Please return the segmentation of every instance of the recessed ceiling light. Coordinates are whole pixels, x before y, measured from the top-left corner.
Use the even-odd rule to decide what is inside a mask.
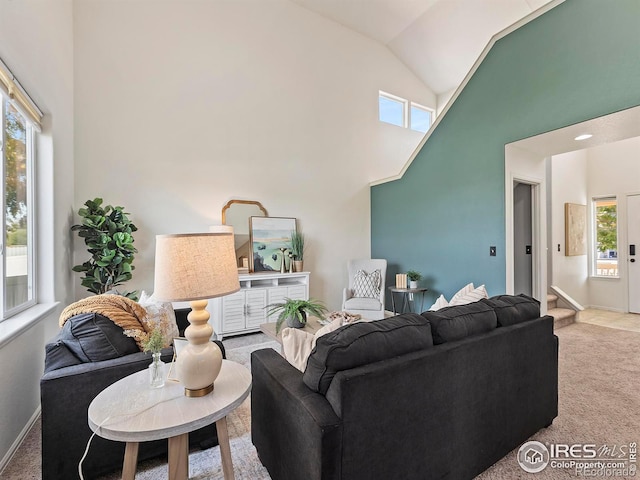
[[[588,139],[592,137],[594,135],[590,134],[583,134],[576,137],[575,136],[575,140],[579,141]]]

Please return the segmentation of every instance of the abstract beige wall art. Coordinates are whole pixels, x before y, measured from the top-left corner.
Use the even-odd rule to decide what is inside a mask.
[[[565,203],[565,256],[571,256],[586,255],[587,251],[587,241],[586,209],[586,205],[575,204],[569,203]]]

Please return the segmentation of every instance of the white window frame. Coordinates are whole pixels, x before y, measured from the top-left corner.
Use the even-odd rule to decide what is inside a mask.
[[[431,128],[434,122],[435,114],[435,110],[418,103],[411,101],[409,108],[409,128],[415,132],[424,133],[428,132]],[[412,120],[411,115],[411,109],[414,108],[425,111],[425,112],[429,113],[430,117],[429,127],[426,132],[422,132],[421,130],[417,130],[412,127],[411,120]]]
[[[28,292],[27,301],[6,311],[5,298],[7,290],[5,273],[7,257],[5,253],[6,239],[6,227],[5,186],[4,179],[6,174],[5,170],[4,147],[6,141],[5,120],[5,101],[8,97],[0,91],[0,116],[2,123],[0,167],[2,174],[3,181],[0,187],[0,203],[2,211],[0,219],[3,225],[3,231],[0,240],[0,321],[5,320],[37,304],[37,296],[36,287],[37,283],[36,274],[36,243],[37,235],[35,229],[36,223],[35,172],[36,144],[35,139],[37,126],[31,121],[29,116],[25,115],[19,105],[14,105],[23,116],[26,124],[26,135],[25,142],[27,151],[26,164],[27,190],[26,194],[27,202],[27,272]]]
[[[589,250],[591,258],[590,266],[591,276],[600,279],[616,279],[620,278],[620,248],[620,236],[619,213],[619,208],[620,204],[617,195],[603,195],[601,196],[595,196],[591,198],[590,220],[591,226],[590,244],[591,248]],[[611,200],[616,202],[616,232],[617,250],[618,255],[616,258],[618,275],[607,275],[599,274],[597,266],[598,261],[597,238],[596,203],[603,200]]]
[[[403,128],[407,128],[409,119],[409,115],[408,111],[409,101],[401,97],[379,90],[378,103],[378,120],[382,123],[399,127]],[[402,118],[403,125],[401,126],[391,123],[385,121],[380,119],[380,115],[379,104],[380,98],[385,98],[389,100],[397,102],[402,104],[403,109],[403,113]]]

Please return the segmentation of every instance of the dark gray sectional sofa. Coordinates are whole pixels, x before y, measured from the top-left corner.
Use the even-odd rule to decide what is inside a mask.
[[[345,326],[320,338],[303,374],[270,348],[252,353],[252,439],[261,460],[273,480],[446,479],[470,479],[485,470],[542,428],[549,426],[557,415],[558,369],[558,341],[553,332],[553,318],[540,316],[539,303],[529,297],[503,295],[468,305],[445,308],[437,312],[399,315],[388,319]]]
[[[78,479],[78,465],[92,432],[89,427],[87,415],[89,404],[104,388],[133,373],[147,368],[151,362],[150,354],[140,352],[133,339],[123,335],[122,328],[98,314],[82,314],[69,319],[58,336],[46,346],[45,372],[40,382],[42,421],[42,480],[69,480]],[[83,467],[84,478],[88,480],[122,468],[125,444],[103,439],[97,436],[93,440]],[[191,433],[189,437],[191,446],[207,448],[218,444],[215,423]],[[138,459],[142,460],[162,455],[167,456],[167,440],[140,443]],[[175,310],[180,335],[188,325],[186,317],[190,309]],[[162,360],[167,363],[172,360],[173,350],[169,348],[162,351]],[[222,342],[216,341],[225,356]]]

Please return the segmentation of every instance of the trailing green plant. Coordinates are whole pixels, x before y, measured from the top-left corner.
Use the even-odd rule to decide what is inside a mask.
[[[304,250],[304,246],[305,238],[303,233],[298,231],[292,231],[290,236],[291,244],[291,251],[293,255],[295,260],[303,261]]]
[[[407,278],[411,281],[419,281],[422,279],[422,275],[418,272],[414,270],[410,270],[405,274],[407,274]]]
[[[276,325],[276,333],[278,333],[283,322],[288,318],[294,318],[304,325],[307,320],[307,314],[322,318],[328,310],[321,302],[313,299],[305,300],[296,300],[285,298],[285,302],[278,302],[266,306],[267,311],[267,315],[278,314]]]
[[[102,206],[103,198],[96,198],[85,202],[85,208],[78,209],[78,214],[82,219],[82,223],[71,227],[71,231],[77,231],[80,238],[83,238],[91,256],[89,260],[73,267],[73,271],[84,273],[81,283],[90,292],[97,294],[102,294],[131,279],[132,275],[134,255],[138,251],[133,245],[134,240],[132,233],[138,229],[129,219],[126,212],[119,206],[114,207],[110,205]],[[136,292],[124,294],[129,297],[136,297]]]

